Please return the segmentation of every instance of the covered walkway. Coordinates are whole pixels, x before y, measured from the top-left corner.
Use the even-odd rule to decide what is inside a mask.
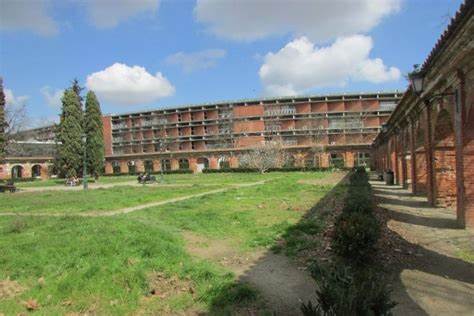
[[[431,207],[425,198],[413,195],[410,191],[398,185],[388,186],[378,181],[372,181],[373,190],[379,206],[378,210],[381,218],[385,221],[386,227],[383,236],[383,246],[385,255],[389,262],[388,267],[393,277],[394,291],[392,297],[398,304],[394,311],[394,315],[471,315],[474,308],[474,229],[459,229],[456,218],[456,212],[455,208]]]

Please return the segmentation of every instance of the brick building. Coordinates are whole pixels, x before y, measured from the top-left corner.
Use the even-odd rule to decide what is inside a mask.
[[[413,85],[407,90],[382,131],[374,141],[373,167],[382,172],[387,169],[394,170],[396,182],[411,189],[413,193],[426,195],[430,205],[455,206],[457,210],[457,218],[460,226],[474,226],[474,13],[474,1],[468,0],[461,7],[417,73],[423,79],[422,89],[416,89]]]
[[[280,142],[290,153],[290,160],[287,166],[304,167],[351,167],[355,165],[367,164],[370,158],[370,145],[380,130],[382,124],[385,123],[401,97],[401,93],[366,93],[337,95],[247,100],[157,109],[150,111],[104,116],[105,174],[131,173],[149,171],[188,169],[198,172],[204,169],[235,168],[239,166],[239,157],[247,151],[265,141],[271,140]],[[50,151],[46,154],[38,154],[38,150],[29,150],[20,157],[7,156],[7,162],[0,167],[0,178],[42,176],[47,176],[54,153]],[[35,144],[35,148],[47,148],[54,139],[54,130],[51,126],[22,132],[17,135],[18,142]],[[324,146],[324,152],[314,153],[315,144]]]
[[[214,169],[228,167],[235,168],[239,166],[239,156],[265,141],[279,141],[290,153],[290,165],[296,166],[327,167],[335,166],[346,167],[367,163],[370,155],[370,145],[396,105],[401,95],[397,93],[376,93],[372,94],[353,94],[269,99],[247,100],[161,109],[150,111],[107,116],[103,117],[106,160],[105,174],[151,171],[159,171],[162,167],[168,170],[189,169],[197,172],[205,168]],[[317,154],[311,151],[315,144],[324,144],[325,151]]]

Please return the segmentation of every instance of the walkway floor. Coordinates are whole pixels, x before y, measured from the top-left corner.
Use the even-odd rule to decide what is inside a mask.
[[[193,198],[200,197],[223,192],[238,188],[261,185],[274,179],[268,179],[266,180],[249,183],[241,183],[227,186],[223,188],[203,192],[179,197],[171,199],[143,204],[131,207],[107,211],[108,210],[100,211],[91,211],[79,213],[51,213],[38,211],[34,213],[28,212],[23,213],[17,212],[4,212],[0,213],[0,216],[13,216],[36,217],[62,217],[66,216],[89,217],[107,217],[129,213],[153,207],[179,202]]]
[[[381,182],[372,181],[372,186],[379,203],[379,210],[386,223],[388,228],[383,237],[386,243],[384,247],[388,257],[393,259],[389,268],[393,270],[394,280],[394,291],[392,296],[398,304],[394,311],[394,315],[474,315],[474,265],[471,258],[474,251],[474,229],[458,229],[456,222],[455,211],[451,209],[429,207],[425,198],[412,195],[409,191],[399,186],[387,186]],[[464,253],[469,253],[471,257],[462,259]]]

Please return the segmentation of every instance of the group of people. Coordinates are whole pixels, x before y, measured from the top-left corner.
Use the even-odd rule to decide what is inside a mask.
[[[156,181],[156,177],[148,173],[140,173],[137,178],[137,181],[140,183],[152,182]]]
[[[71,186],[76,186],[78,185],[80,181],[79,180],[76,176],[75,176],[68,178],[66,181],[66,185]]]

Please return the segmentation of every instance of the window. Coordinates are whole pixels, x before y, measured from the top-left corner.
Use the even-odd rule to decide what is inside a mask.
[[[179,159],[179,169],[182,170],[188,170],[189,168],[189,163],[188,159]]]
[[[344,158],[341,153],[331,153],[330,156],[330,167],[335,168],[344,168]]]

